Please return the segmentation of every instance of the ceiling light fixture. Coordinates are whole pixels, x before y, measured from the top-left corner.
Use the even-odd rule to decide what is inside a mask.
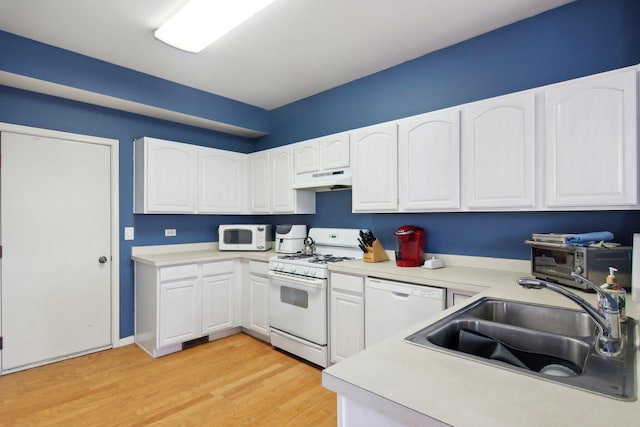
[[[171,17],[153,33],[156,38],[174,47],[193,53],[198,53],[216,40],[241,24],[274,1],[275,0],[191,0],[175,14]]]

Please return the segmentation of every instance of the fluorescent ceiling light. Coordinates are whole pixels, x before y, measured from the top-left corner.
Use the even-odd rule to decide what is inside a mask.
[[[190,0],[187,4],[155,31],[154,36],[165,43],[188,52],[198,53],[219,38],[241,24],[274,1],[275,0]]]

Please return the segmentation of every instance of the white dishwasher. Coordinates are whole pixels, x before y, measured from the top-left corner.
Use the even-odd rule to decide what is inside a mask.
[[[365,348],[370,346],[445,309],[446,297],[445,289],[411,284],[374,278],[367,278],[365,282]]]

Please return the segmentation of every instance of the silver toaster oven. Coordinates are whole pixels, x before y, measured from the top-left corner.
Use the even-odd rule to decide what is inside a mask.
[[[538,244],[531,242],[531,272],[536,278],[585,290],[589,289],[585,284],[577,282],[571,277],[571,272],[576,272],[586,277],[598,285],[605,283],[606,277],[609,273],[609,266],[617,269],[616,276],[618,285],[630,290],[631,282],[632,248],[628,247],[602,248],[598,247],[573,247],[542,243]]]

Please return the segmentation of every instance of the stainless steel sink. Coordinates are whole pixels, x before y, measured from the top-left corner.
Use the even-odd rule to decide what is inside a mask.
[[[583,311],[491,298],[482,298],[474,303],[407,337],[406,341],[413,344],[554,382],[621,400],[636,401],[634,330],[635,321],[629,317],[622,325],[623,351],[615,357],[601,355],[595,350],[598,330],[594,321]]]

